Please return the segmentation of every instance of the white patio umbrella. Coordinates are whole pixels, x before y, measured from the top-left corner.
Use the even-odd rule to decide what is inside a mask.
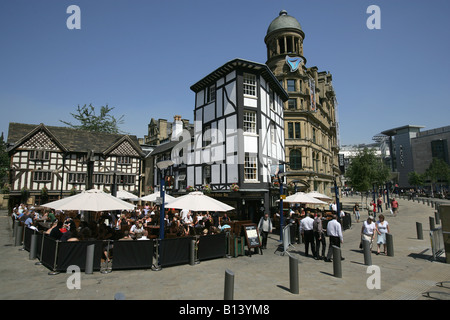
[[[168,208],[181,209],[185,209],[193,211],[217,211],[221,212],[233,210],[234,208],[224,203],[206,195],[199,191],[195,191],[183,196],[178,197],[168,203],[165,207]]]
[[[115,197],[109,194],[97,189],[91,189],[72,196],[48,203],[41,206],[45,207],[50,208],[57,210],[76,210],[100,212],[101,211],[124,210],[130,210],[135,208],[135,205],[129,203]]]
[[[141,200],[137,196],[131,193],[124,190],[119,190],[121,191],[117,191],[116,197],[123,200],[137,201]]]
[[[151,194],[150,194],[140,198],[140,200],[145,201],[152,202],[156,202],[156,200],[159,196],[160,198],[160,192],[156,192]],[[171,196],[166,193],[165,196],[165,202],[167,203],[177,198]]]
[[[332,199],[332,198],[324,194],[320,193],[317,191],[312,191],[306,194],[315,198],[324,201],[331,201]]]
[[[306,194],[307,193],[302,192],[298,192],[288,197],[282,201],[292,203],[312,204],[317,204],[319,205],[324,204],[328,204],[325,202],[320,200]]]

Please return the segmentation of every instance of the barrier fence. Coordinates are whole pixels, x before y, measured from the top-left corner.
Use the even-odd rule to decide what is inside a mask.
[[[36,235],[37,241],[35,241],[36,251],[36,258],[53,273],[65,272],[70,265],[77,265],[81,271],[85,271],[88,245],[95,245],[93,261],[93,270],[98,271],[102,269],[102,260],[106,262],[109,257],[112,261],[107,264],[113,270],[140,269],[149,269],[156,265],[167,267],[189,263],[192,254],[190,248],[191,242],[195,240],[195,261],[201,261],[224,257],[233,249],[229,245],[232,235],[228,233],[221,233],[213,235],[180,237],[161,240],[157,239],[141,240],[120,240],[116,241],[108,240],[76,241],[62,241],[56,240],[38,231],[24,227],[23,248],[27,251],[31,251],[31,235]]]
[[[444,244],[443,231],[441,227],[437,228],[433,228],[430,232],[430,236],[432,255],[432,260],[437,260],[439,256],[443,254],[445,250]]]

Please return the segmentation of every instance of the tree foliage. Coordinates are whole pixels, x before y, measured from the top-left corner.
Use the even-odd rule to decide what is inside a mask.
[[[373,188],[373,185],[382,185],[389,180],[390,170],[375,154],[374,150],[366,148],[363,148],[351,161],[351,163],[346,171],[345,175],[350,185],[357,191],[364,192]]]
[[[61,120],[60,121],[65,124],[72,128],[85,130],[95,132],[118,133],[122,133],[119,128],[119,125],[123,124],[124,115],[117,118],[109,113],[115,108],[111,108],[107,105],[105,106],[101,106],[99,115],[96,114],[94,106],[90,103],[89,106],[85,105],[82,108],[78,105],[76,113],[71,113],[72,117],[80,123],[78,124],[74,124]]]
[[[4,187],[8,180],[8,175],[10,167],[10,158],[9,158],[6,146],[4,139],[3,133],[2,132],[0,139],[0,189]]]
[[[435,184],[439,182],[442,183],[447,183],[450,179],[450,167],[444,160],[437,158],[433,158],[433,159],[429,167],[425,170],[424,177],[430,181],[432,194],[433,196],[434,184]]]
[[[411,186],[415,186],[417,189],[419,186],[423,186],[425,181],[424,176],[423,174],[420,174],[414,171],[408,173],[408,182]]]

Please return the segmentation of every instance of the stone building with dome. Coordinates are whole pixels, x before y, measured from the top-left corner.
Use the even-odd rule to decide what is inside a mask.
[[[284,9],[269,25],[264,41],[267,47],[267,59],[266,64],[289,95],[289,99],[284,104],[284,117],[286,164],[286,176],[288,185],[292,190],[295,186],[298,191],[310,191],[315,190],[330,196],[334,195],[333,189],[335,180],[340,185],[340,172],[338,164],[339,140],[339,130],[337,118],[337,102],[332,83],[332,76],[329,72],[321,71],[315,66],[307,67],[303,47],[305,34],[296,18],[289,15]]]

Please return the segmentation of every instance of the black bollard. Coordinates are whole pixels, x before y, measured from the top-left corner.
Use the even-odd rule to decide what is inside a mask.
[[[362,240],[362,243],[364,255],[364,264],[370,266],[372,265],[371,252],[370,246],[370,242],[366,240]]]
[[[32,234],[31,237],[31,241],[29,255],[29,259],[32,260],[36,259],[37,255],[37,234]]]
[[[93,274],[93,264],[94,260],[95,244],[92,244],[87,246],[86,259],[85,274]]]
[[[191,239],[190,246],[190,254],[189,259],[190,263],[188,263],[192,266],[195,265],[195,244],[196,240],[194,238],[192,241]]]
[[[23,232],[24,226],[22,225],[18,225],[16,230],[15,237],[15,246],[20,246],[22,244]]]
[[[341,254],[341,250],[340,248],[336,246],[332,246],[333,252],[333,268],[334,276],[338,278],[342,278]]]
[[[386,236],[386,242],[387,252],[387,256],[394,256],[393,235],[389,233],[387,233]]]
[[[18,220],[14,220],[13,231],[13,237],[14,239],[17,232],[17,230],[20,224],[20,221]]]
[[[298,265],[298,259],[291,256],[289,258],[289,264],[290,284],[290,289],[291,293],[295,294],[299,294],[299,284]]]
[[[430,231],[435,229],[435,222],[434,217],[431,217],[430,215],[429,219]]]
[[[423,240],[423,236],[422,223],[416,222],[416,225],[417,237],[419,240]]]
[[[225,283],[224,296],[224,300],[233,300],[234,296],[234,273],[231,271],[227,269],[226,268],[225,275]]]

